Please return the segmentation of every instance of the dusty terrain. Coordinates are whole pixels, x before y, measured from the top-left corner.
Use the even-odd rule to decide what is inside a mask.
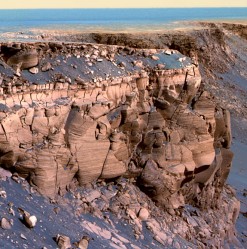
[[[85,235],[90,236],[89,248],[216,248],[229,247],[244,248],[246,244],[246,185],[242,178],[236,181],[239,171],[246,175],[243,152],[247,142],[246,101],[247,77],[246,72],[247,58],[246,25],[200,23],[202,28],[185,33],[181,31],[163,34],[79,34],[67,36],[43,36],[43,41],[34,43],[2,43],[0,71],[1,77],[1,165],[1,176],[7,181],[1,181],[1,195],[0,218],[7,218],[8,229],[1,234],[1,248],[55,248],[57,243],[54,238],[58,233],[70,237],[71,243],[79,241]],[[31,229],[24,226],[22,208],[38,218],[37,225]],[[230,149],[232,133],[235,157],[228,182],[235,187],[242,204],[235,197],[235,191],[225,184],[230,169],[233,154]]]

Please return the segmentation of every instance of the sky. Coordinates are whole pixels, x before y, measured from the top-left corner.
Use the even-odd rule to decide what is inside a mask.
[[[182,7],[247,7],[247,0],[150,0],[124,0],[120,1],[116,0],[0,0],[0,9],[37,8],[139,8],[143,8]]]

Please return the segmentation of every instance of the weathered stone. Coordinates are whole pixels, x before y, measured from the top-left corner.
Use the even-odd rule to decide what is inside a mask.
[[[23,217],[24,224],[29,228],[34,228],[36,226],[37,220],[36,216],[32,215],[26,211],[22,209],[19,208],[19,211],[22,213]]]
[[[141,208],[138,214],[138,218],[142,221],[146,221],[149,217],[149,211],[145,208]]]
[[[43,72],[45,72],[50,70],[51,68],[52,70],[52,66],[50,62],[46,62],[42,65],[41,70]]]
[[[29,69],[29,72],[33,74],[37,74],[39,71],[37,67],[33,67]]]
[[[2,190],[0,190],[0,197],[4,198],[5,200],[7,197],[7,195],[6,191]]]
[[[122,175],[126,172],[126,168],[123,162],[118,160],[116,156],[115,156],[113,151],[111,150],[110,150],[107,156],[103,166],[103,169],[102,173],[100,177],[105,179],[117,177]]]
[[[88,247],[90,238],[87,236],[83,236],[83,238],[78,242],[77,247],[80,249],[87,249]]]
[[[7,64],[13,67],[19,65],[18,67],[21,69],[27,69],[33,67],[37,65],[39,61],[37,52],[35,51],[22,51],[24,52],[19,52],[16,54],[12,56],[7,60]]]
[[[98,190],[94,190],[90,192],[89,192],[85,198],[86,198],[86,201],[90,203],[91,202],[96,199],[98,199],[101,195],[101,194]]]
[[[56,237],[56,241],[59,248],[62,249],[67,249],[71,248],[71,244],[70,239],[68,236],[58,234]]]
[[[1,224],[0,225],[2,229],[7,230],[11,229],[12,225],[11,225],[10,221],[5,218],[2,218],[1,220]]]

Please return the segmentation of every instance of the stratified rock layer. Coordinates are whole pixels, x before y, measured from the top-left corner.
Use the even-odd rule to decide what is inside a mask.
[[[160,205],[169,208],[177,208],[189,202],[203,202],[200,192],[217,183],[221,189],[231,166],[232,154],[229,150],[231,140],[230,117],[228,112],[216,106],[210,94],[200,88],[201,77],[197,66],[191,63],[189,59],[174,51],[150,50],[137,50],[121,47],[82,45],[44,44],[30,45],[21,50],[16,43],[12,46],[4,44],[3,49],[1,97],[0,158],[1,166],[17,172],[39,188],[40,193],[49,196],[53,196],[60,191],[64,191],[74,177],[82,185],[90,183],[100,178],[107,179],[123,176],[136,178],[138,185]],[[33,66],[38,66],[35,74],[25,70]],[[67,67],[72,62],[71,76]]]
[[[0,72],[0,166],[14,173],[12,178],[18,181],[18,174],[23,177],[42,194],[53,198],[58,194],[63,195],[69,188],[74,194],[73,208],[77,216],[81,212],[92,211],[99,216],[107,210],[122,218],[126,216],[133,221],[136,239],[142,232],[142,222],[154,234],[154,239],[163,245],[172,245],[176,248],[180,247],[179,243],[172,240],[169,230],[202,248],[224,247],[226,237],[229,243],[234,243],[234,227],[239,211],[239,204],[230,188],[223,185],[229,173],[233,154],[230,150],[231,138],[230,115],[228,111],[216,105],[214,98],[201,86],[201,78],[196,60],[192,60],[173,50],[139,49],[115,46],[53,43],[15,44],[1,44]],[[93,189],[84,196],[73,190],[78,183],[86,187],[76,191],[88,191],[92,182]],[[113,187],[105,181],[114,178],[117,185]],[[2,178],[8,177],[7,171],[3,169]],[[2,197],[6,199],[6,192],[2,190]],[[172,225],[167,231],[168,224]]]

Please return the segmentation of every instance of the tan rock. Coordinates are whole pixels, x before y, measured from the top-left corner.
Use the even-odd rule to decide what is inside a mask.
[[[62,249],[67,249],[71,248],[71,244],[70,239],[68,236],[58,234],[56,237],[56,241],[59,248]]]
[[[159,57],[155,55],[152,55],[151,58],[156,61],[159,60]]]
[[[100,191],[96,190],[92,190],[94,191],[89,192],[85,198],[88,203],[89,201],[89,203],[96,199],[98,199],[101,195]]]
[[[0,190],[0,197],[4,198],[5,200],[7,197],[7,195],[6,191],[2,190]]]
[[[83,237],[78,243],[77,247],[80,249],[87,249],[89,244],[90,238],[87,236],[83,236]]]
[[[52,66],[50,62],[46,62],[42,65],[41,70],[43,72],[45,72],[50,70],[51,68],[52,70]]]
[[[149,211],[145,208],[141,208],[138,214],[138,218],[142,221],[146,221],[149,217]]]
[[[19,64],[21,69],[27,69],[36,66],[39,62],[38,55],[36,51],[35,50],[32,50],[28,51],[21,51],[16,54],[12,56],[8,59],[7,64],[11,66],[15,66]]]
[[[32,228],[36,226],[37,221],[37,217],[33,215],[32,215],[28,212],[21,208],[18,208],[18,211],[23,215],[23,219],[24,223],[28,228]]]
[[[29,69],[29,72],[33,74],[37,74],[39,71],[40,70],[36,67],[33,67]]]
[[[104,163],[107,156],[108,150],[109,152],[110,142],[108,141],[92,141],[85,139],[83,145],[77,150],[77,154],[76,155],[79,167],[78,175],[78,179],[81,185],[82,184],[91,183],[92,181],[97,179],[101,175]],[[93,154],[96,156],[92,157],[92,155]]]
[[[2,229],[7,230],[11,229],[12,226],[10,221],[5,218],[2,218],[1,220],[1,224],[0,225]]]
[[[112,150],[111,149],[107,155],[106,159],[103,166],[103,169],[102,173],[100,177],[105,179],[117,177],[122,175],[126,172],[126,168],[124,163],[117,159]]]

